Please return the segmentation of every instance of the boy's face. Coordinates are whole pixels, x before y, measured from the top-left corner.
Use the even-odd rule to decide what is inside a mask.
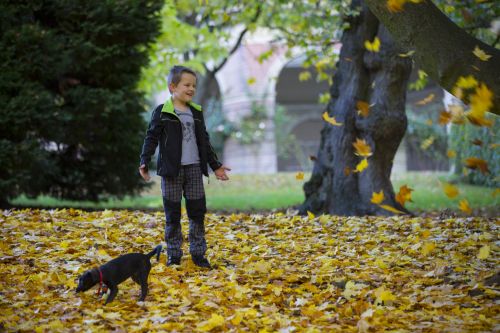
[[[180,82],[176,85],[171,83],[169,87],[174,100],[177,100],[183,103],[186,103],[191,101],[196,91],[196,77],[189,73],[182,73]]]

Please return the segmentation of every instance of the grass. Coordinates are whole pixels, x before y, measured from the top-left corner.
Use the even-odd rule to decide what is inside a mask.
[[[304,200],[303,185],[311,175],[305,174],[304,180],[295,180],[295,173],[279,173],[277,174],[231,175],[230,181],[226,182],[217,181],[212,175],[208,184],[205,178],[205,188],[207,196],[207,205],[209,210],[228,211],[256,211],[282,209],[300,204]],[[456,181],[446,173],[424,173],[410,172],[393,176],[393,185],[397,193],[400,186],[405,184],[415,190],[411,193],[413,201],[407,204],[408,209],[416,211],[433,211],[447,209],[458,210],[458,202],[462,199],[467,199],[470,205],[474,209],[480,208],[479,214],[485,210],[497,216],[500,196],[492,196],[495,189],[464,184],[457,184],[461,194],[456,198],[450,199],[443,193],[441,181]],[[44,207],[71,207],[89,209],[162,209],[162,204],[159,177],[154,177],[155,181],[152,187],[141,196],[137,197],[126,197],[122,200],[114,199],[97,203],[86,201],[74,201],[60,200],[43,196],[36,199],[30,199],[23,196],[17,198],[10,203],[17,206]]]

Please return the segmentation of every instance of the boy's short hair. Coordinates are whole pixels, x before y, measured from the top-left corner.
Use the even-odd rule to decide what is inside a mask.
[[[180,81],[183,73],[187,73],[191,74],[197,78],[196,73],[191,69],[187,67],[178,65],[176,65],[171,68],[167,78],[168,85],[172,84],[177,85]]]

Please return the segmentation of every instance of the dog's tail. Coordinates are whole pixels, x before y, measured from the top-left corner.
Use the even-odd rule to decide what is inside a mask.
[[[162,245],[157,245],[154,250],[147,254],[147,256],[150,260],[156,253],[157,260],[158,262],[161,253],[162,247]]]

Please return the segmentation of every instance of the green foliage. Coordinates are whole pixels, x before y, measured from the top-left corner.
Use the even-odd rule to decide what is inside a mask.
[[[232,137],[236,139],[239,143],[245,145],[256,144],[260,142],[264,139],[265,132],[266,122],[268,118],[268,113],[266,107],[260,102],[252,99],[251,104],[250,113],[242,118],[242,120],[236,125],[232,125],[235,127],[236,131],[232,133]]]
[[[1,19],[0,36],[0,105],[0,202],[25,192],[29,196],[48,194],[61,198],[97,200],[100,194],[119,195],[136,192],[144,187],[137,175],[137,163],[143,137],[145,124],[141,114],[144,110],[144,100],[136,90],[141,68],[147,64],[146,46],[152,41],[159,29],[157,14],[162,4],[152,1],[61,1],[2,2],[0,6]]]
[[[498,138],[500,126],[498,117],[495,117],[495,123],[492,128],[471,126],[470,124],[462,125],[452,125],[450,137],[450,148],[457,152],[454,161],[456,175],[461,175],[463,181],[471,184],[482,185],[490,187],[500,187],[500,154],[498,153],[499,147],[494,144],[498,144]],[[484,174],[477,170],[466,171],[464,176],[464,160],[470,157],[475,157],[485,160],[488,164],[490,174]],[[476,145],[471,142],[479,140],[483,143],[480,145]]]

